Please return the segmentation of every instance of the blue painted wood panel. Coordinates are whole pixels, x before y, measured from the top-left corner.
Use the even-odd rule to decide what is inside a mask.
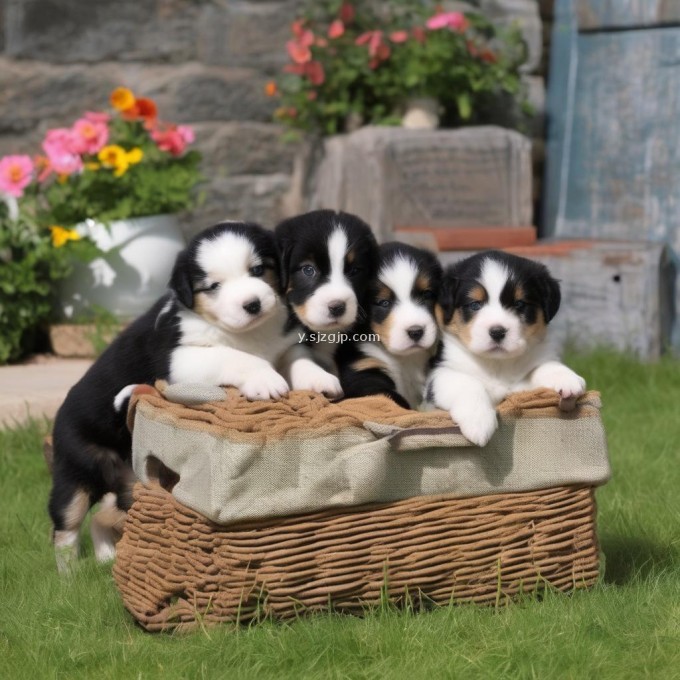
[[[680,252],[680,27],[639,28],[612,32],[578,32],[574,0],[558,0],[548,96],[548,153],[543,234],[564,237],[583,237],[669,242],[676,258]],[[680,330],[676,325],[673,342],[680,348]]]

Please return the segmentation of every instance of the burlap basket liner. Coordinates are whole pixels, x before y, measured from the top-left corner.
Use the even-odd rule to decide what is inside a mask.
[[[548,390],[519,394],[500,406],[501,426],[491,443],[482,449],[469,445],[444,412],[406,412],[382,397],[360,399],[331,404],[317,394],[297,393],[277,403],[250,403],[228,390],[226,400],[188,406],[168,401],[161,393],[134,396],[130,413],[134,423],[133,459],[136,472],[147,484],[137,486],[113,572],[127,609],[149,630],[164,630],[272,615],[281,619],[316,610],[356,611],[385,597],[395,602],[496,602],[548,583],[562,591],[591,585],[599,574],[593,489],[610,475],[597,393],[586,394],[570,414],[557,409],[557,395]],[[160,386],[167,396],[192,402],[192,389]]]

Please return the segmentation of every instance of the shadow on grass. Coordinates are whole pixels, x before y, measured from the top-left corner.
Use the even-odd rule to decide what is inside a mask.
[[[604,579],[605,583],[624,585],[636,579],[645,579],[668,570],[678,559],[677,551],[670,545],[664,545],[653,542],[643,537],[635,536],[600,536],[601,549],[605,556],[605,568]]]

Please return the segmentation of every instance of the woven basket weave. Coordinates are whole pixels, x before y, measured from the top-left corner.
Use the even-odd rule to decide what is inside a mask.
[[[458,602],[499,603],[522,592],[532,592],[547,583],[563,592],[593,585],[598,577],[598,550],[593,486],[561,486],[538,491],[459,498],[426,497],[221,526],[181,504],[162,487],[137,485],[113,572],[126,607],[146,630],[161,631],[222,622],[243,622],[269,615],[282,620],[309,611],[360,612],[365,606],[379,603],[386,593],[392,602]]]

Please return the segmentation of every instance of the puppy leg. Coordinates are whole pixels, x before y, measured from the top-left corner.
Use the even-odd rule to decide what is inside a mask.
[[[330,398],[338,398],[344,396],[340,381],[337,377],[325,370],[313,360],[313,354],[309,348],[303,345],[293,347],[287,351],[281,363],[283,367],[282,372],[287,379],[293,390],[308,390],[323,394]]]
[[[565,410],[572,410],[575,406],[576,399],[585,392],[586,384],[584,379],[559,361],[549,361],[538,367],[530,374],[529,381],[532,388],[545,387],[560,393],[560,409]]]
[[[453,421],[459,426],[463,435],[473,443],[479,446],[485,446],[497,429],[497,418],[494,405],[483,384],[471,376],[442,367],[434,369],[426,387],[426,399],[439,408],[449,411]]]
[[[78,556],[80,527],[92,503],[90,493],[84,489],[71,484],[60,481],[53,486],[49,504],[49,511],[53,524],[53,541],[58,572],[63,574],[68,573],[73,566]]]
[[[231,385],[237,387],[248,400],[275,399],[285,396],[289,390],[287,382],[266,360],[239,350],[223,347],[201,347],[185,346],[177,349],[173,354],[170,376],[170,382],[182,382],[205,383],[215,385]]]
[[[91,517],[90,530],[94,547],[95,556],[98,562],[105,562],[115,559],[115,546],[122,534],[122,529],[127,513],[117,507],[115,494],[110,492],[105,494],[100,503],[100,509]]]

